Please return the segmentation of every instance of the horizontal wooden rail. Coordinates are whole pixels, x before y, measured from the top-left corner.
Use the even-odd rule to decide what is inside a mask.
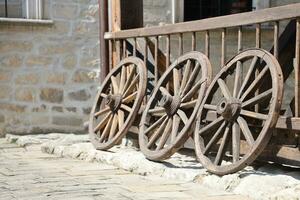
[[[220,29],[232,27],[236,27],[254,24],[290,19],[296,18],[300,16],[300,2],[295,4],[290,4],[285,6],[277,7],[256,11],[230,15],[200,20],[189,22],[180,23],[168,25],[143,28],[133,29],[121,31],[113,32],[109,32],[105,33],[105,39],[124,39],[138,37],[147,37],[161,35],[177,34],[187,32],[207,31],[208,30]]]

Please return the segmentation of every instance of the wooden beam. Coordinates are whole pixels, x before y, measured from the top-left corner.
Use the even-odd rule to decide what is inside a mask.
[[[295,18],[300,16],[299,9],[300,11],[300,2],[295,4],[290,4],[285,6],[277,7],[261,10],[256,11],[230,15],[219,17],[211,18],[189,22],[179,23],[171,25],[144,28],[140,29],[134,29],[112,33],[106,33],[105,36],[106,39],[120,39],[136,37],[148,37],[157,35],[161,35],[176,34],[186,32],[196,32],[210,30],[241,26],[269,22],[282,20]]]

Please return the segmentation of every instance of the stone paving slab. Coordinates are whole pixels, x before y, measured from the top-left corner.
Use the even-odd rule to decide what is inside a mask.
[[[278,166],[267,164],[256,169],[252,167],[248,167],[244,170],[237,173],[221,177],[208,173],[195,159],[194,154],[176,154],[166,161],[161,163],[156,162],[152,162],[146,159],[141,152],[131,146],[125,145],[129,141],[123,141],[122,145],[114,147],[109,151],[96,151],[89,141],[87,135],[76,135],[50,134],[49,137],[45,136],[27,136],[23,137],[8,135],[6,139],[9,143],[14,143],[27,149],[31,149],[37,150],[32,146],[39,146],[30,140],[36,141],[39,140],[40,147],[43,152],[56,155],[56,156],[106,164],[128,171],[127,174],[122,174],[119,176],[130,176],[130,173],[146,176],[150,181],[154,177],[158,177],[162,180],[172,180],[173,185],[167,187],[175,193],[179,183],[185,193],[182,197],[188,195],[195,197],[203,197],[211,199],[216,199],[223,197],[222,199],[238,199],[247,196],[255,199],[282,200],[287,199],[300,200],[300,169],[280,168]],[[145,190],[145,193],[153,193],[153,197],[157,199],[156,193],[165,193],[163,183],[160,184],[159,191],[155,192],[156,187],[152,186],[147,182],[142,182],[138,185],[134,184],[136,180],[133,180],[133,186],[128,183],[127,187],[121,187],[130,193]],[[69,171],[69,175],[81,176],[79,170]],[[105,176],[105,170],[98,173]],[[144,195],[138,196],[136,198],[144,199]],[[96,173],[92,169],[90,174]],[[110,176],[118,176],[118,172],[115,174]],[[98,182],[94,178],[93,183]],[[202,186],[206,189],[201,190]],[[79,168],[82,165],[78,163]]]
[[[178,180],[168,180],[164,178],[156,176],[142,176],[120,169],[115,166],[94,162],[85,162],[68,158],[64,158],[54,155],[45,154],[40,151],[32,151],[27,148],[21,147],[17,144],[8,144],[5,139],[0,139],[0,199],[6,200],[15,199],[35,200],[46,199],[70,199],[74,200],[78,199],[83,200],[87,199],[120,200],[132,199],[139,200],[162,199],[170,200],[197,199],[207,199],[220,200],[226,197],[232,197],[237,199],[246,200],[251,198],[240,195],[236,195],[228,192],[213,190],[195,183],[189,183]],[[4,146],[10,146],[5,150]],[[30,143],[30,145],[39,145]]]

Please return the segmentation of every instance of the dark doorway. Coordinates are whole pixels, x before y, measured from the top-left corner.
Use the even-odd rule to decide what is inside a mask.
[[[220,0],[185,0],[184,3],[184,21],[189,21],[202,19],[206,18],[219,16],[243,12],[252,11],[252,0],[228,0],[224,1]]]

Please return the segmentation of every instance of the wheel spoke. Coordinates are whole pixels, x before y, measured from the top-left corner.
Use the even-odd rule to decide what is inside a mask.
[[[197,63],[190,76],[186,84],[182,93],[182,95],[184,95],[190,90],[198,75],[200,69],[200,65],[201,64]]]
[[[135,88],[137,83],[139,79],[139,75],[137,75],[126,90],[123,94],[123,97],[129,96],[127,95]]]
[[[117,129],[118,123],[118,116],[116,115],[114,115],[110,131],[109,136],[109,140],[111,140],[115,135]]]
[[[238,117],[237,121],[242,131],[243,135],[244,135],[246,140],[250,146],[251,147],[252,147],[255,141],[250,130],[248,125],[246,121],[246,120],[241,117]]]
[[[272,95],[272,89],[270,89],[250,99],[245,102],[242,103],[242,107],[252,106],[255,105],[264,100],[267,98],[271,97]]]
[[[163,87],[160,87],[159,89],[163,95],[170,96],[171,96],[167,89]]]
[[[263,114],[250,111],[242,109],[240,113],[241,115],[253,118],[262,120],[266,120],[268,119],[268,115]]]
[[[118,110],[118,123],[119,129],[120,131],[124,123],[124,116],[125,118],[124,113],[122,110]]]
[[[125,90],[127,90],[132,81],[133,78],[135,74],[134,70],[135,71],[133,68],[127,77],[126,83],[125,84],[122,90],[121,94],[124,94],[125,92]]]
[[[156,148],[156,150],[159,150],[163,148],[167,141],[167,140],[169,137],[171,133],[172,125],[172,121],[173,121],[170,117],[163,133],[159,142]]]
[[[94,114],[94,117],[97,117],[106,113],[111,110],[109,109],[111,108],[107,107],[99,111]]]
[[[191,68],[191,60],[188,60],[185,66],[184,67],[183,77],[181,83],[180,89],[180,93],[181,95],[183,91],[186,84],[188,80]]]
[[[153,116],[161,116],[165,114],[165,109],[162,107],[156,107],[152,109],[149,109],[148,113]]]
[[[218,150],[217,155],[214,162],[215,165],[221,165],[225,152],[228,139],[228,137],[230,129],[228,124],[225,129],[225,131],[222,141]]]
[[[122,103],[128,103],[136,99],[136,98],[138,91],[135,91],[135,92],[129,95],[122,100]]]
[[[119,87],[119,91],[123,91],[123,87],[125,86],[126,70],[125,66],[122,66],[121,73],[120,77],[121,75]]]
[[[180,109],[179,110],[178,108],[177,113],[185,125],[186,124],[188,123],[188,118],[185,113],[185,112]]]
[[[111,115],[108,121],[108,122],[105,127],[103,131],[99,140],[101,142],[103,142],[107,137],[109,133],[111,126],[113,118],[113,115]]]
[[[205,109],[210,110],[216,111],[217,110],[217,106],[216,105],[206,104],[204,106]]]
[[[258,75],[255,80],[251,83],[247,90],[246,90],[240,99],[242,101],[248,96],[251,91],[256,90],[259,86],[260,81],[264,79],[263,78],[266,74],[268,70],[268,67],[265,67]]]
[[[145,134],[146,135],[162,123],[164,123],[162,122],[166,119],[167,115],[166,114],[163,116],[154,123],[148,128],[146,129]]]
[[[226,99],[230,99],[232,97],[228,88],[225,82],[223,82],[225,81],[219,78],[218,81],[217,81],[221,90],[223,95]]]
[[[164,130],[165,128],[165,124],[167,123],[168,119],[169,118],[165,118],[161,125],[156,132],[152,135],[151,136],[147,145],[148,149],[149,147],[150,149],[157,140],[161,134]]]
[[[114,94],[118,94],[119,92],[119,90],[117,80],[114,76],[111,76],[111,81],[113,88],[113,90]]]
[[[203,155],[204,155],[211,149],[212,145],[216,143],[220,137],[221,135],[224,131],[225,125],[226,127],[226,123],[224,120],[223,122],[214,135],[210,140],[206,146],[204,152],[203,150]]]
[[[232,126],[232,149],[233,163],[235,163],[239,160],[240,154],[240,128],[238,123],[236,122],[234,122]]]
[[[179,95],[180,86],[179,82],[180,83],[181,76],[179,70],[180,69],[174,68],[173,71],[173,77],[174,93],[175,95]]]
[[[173,117],[172,132],[171,137],[171,141],[172,143],[175,142],[178,132],[180,124],[180,118],[176,113]]]
[[[102,129],[106,124],[109,120],[111,115],[111,112],[109,112],[98,124],[94,129],[94,132],[98,132],[97,131]]]
[[[241,86],[242,72],[241,73],[242,68],[242,64],[240,60],[239,62],[238,60],[235,72],[235,78],[234,82],[233,97],[236,98],[237,98],[238,92]]]
[[[99,95],[103,98],[106,98],[108,96],[106,94],[102,93]]]
[[[199,89],[201,86],[206,80],[200,79],[190,90],[184,97],[183,95],[182,102],[184,102],[192,98],[197,91],[199,91]]]
[[[194,108],[198,100],[196,99],[197,100],[188,101],[190,102],[181,103],[180,108],[183,109],[187,109]]]
[[[210,130],[216,128],[216,126],[218,126],[222,121],[223,123],[224,118],[221,116],[219,117],[215,120],[206,126],[201,129],[200,130],[198,134],[201,135]]]
[[[249,80],[252,74],[254,73],[254,69],[258,60],[258,58],[259,57],[255,56],[252,61],[245,77],[243,81],[243,83],[241,87],[238,95],[237,97],[238,99],[241,95]]]
[[[120,107],[124,110],[130,113],[131,111],[132,113],[132,108],[131,108],[128,106],[124,104],[120,104],[122,105]]]

